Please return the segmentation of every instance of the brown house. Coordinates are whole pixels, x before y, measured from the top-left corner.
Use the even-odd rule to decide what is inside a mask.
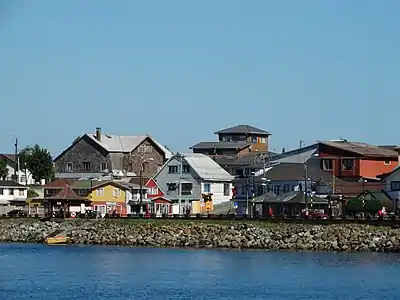
[[[153,176],[171,155],[171,152],[154,139],[148,135],[134,136],[124,136],[103,134],[98,127],[95,134],[84,134],[73,142],[70,146],[54,159],[56,178],[69,178],[96,177],[105,174],[130,174],[134,176],[139,174],[143,165],[144,167],[143,176]]]
[[[268,152],[268,140],[271,133],[261,129],[248,125],[238,125],[233,127],[232,127],[215,132],[218,136],[218,141],[206,142],[201,142],[191,147],[194,153],[200,153],[212,156],[239,156],[258,151],[261,152]]]

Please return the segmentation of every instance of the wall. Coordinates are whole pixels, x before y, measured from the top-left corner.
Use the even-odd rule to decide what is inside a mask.
[[[208,182],[206,181],[201,183],[201,189],[202,193],[205,193],[204,186],[204,184],[210,183],[210,193],[212,193],[212,202],[214,205],[229,201],[231,200],[232,196],[232,183],[225,182]],[[228,195],[224,195],[224,184],[229,184],[229,193]]]
[[[394,169],[398,166],[397,162],[398,161],[394,160],[389,161],[390,164],[385,164],[385,161],[367,160],[361,160],[360,163],[360,176],[365,177],[375,177],[382,174],[391,172]]]
[[[104,188],[104,194],[102,195],[97,195],[96,189],[91,192],[91,199],[93,203],[94,206],[96,202],[121,202],[125,203],[126,196],[126,192],[125,190],[115,186],[111,184],[104,186],[98,188]],[[116,198],[113,194],[114,188],[120,189],[120,196]]]
[[[32,175],[29,171],[19,170],[21,171],[17,171],[18,183],[24,185],[29,184],[27,185],[31,185],[35,184],[35,180],[34,180]],[[9,181],[13,180],[14,176],[14,167],[9,164],[7,164],[8,175],[7,176],[5,180],[9,180]]]
[[[14,188],[4,187],[0,187],[1,190],[2,188],[2,195],[0,192],[0,200],[5,200],[9,201],[14,200],[26,200],[27,198],[27,188],[17,188],[19,187]],[[13,189],[14,191],[14,195],[10,195],[10,190]],[[21,191],[21,195],[20,193]]]
[[[169,161],[155,177],[154,179],[159,187],[159,188],[163,190],[166,198],[175,201],[179,200],[179,191],[178,184],[180,176],[179,172],[176,174],[172,174],[168,173],[169,166],[180,166],[180,160],[174,158]],[[198,181],[199,179],[197,175],[190,166],[188,174],[182,174],[182,182],[188,182],[192,183],[192,193],[189,195],[182,195],[182,201],[189,200],[199,200],[201,196],[201,189],[200,185]],[[177,183],[177,189],[170,191],[168,189],[167,183]],[[186,164],[184,160],[184,164]]]
[[[252,144],[252,148],[251,151],[268,151],[268,142],[269,136],[250,135],[244,134],[219,134],[218,137],[219,141],[223,141],[227,138],[233,141],[246,141]],[[257,143],[253,143],[253,136],[257,138]],[[262,139],[265,139],[265,143],[262,142]]]
[[[151,199],[154,198],[159,197],[163,197],[164,195],[164,193],[159,187],[153,179],[149,179],[145,186],[148,190],[148,192],[147,197]],[[157,189],[157,193],[156,194],[152,193],[152,189]]]
[[[165,154],[158,146],[154,144],[150,138],[147,138],[134,150],[129,154],[124,155],[123,165],[123,169],[128,171],[133,172],[139,176],[143,161],[153,159],[153,160],[146,163],[143,173],[143,177],[151,177],[157,173],[159,169],[159,167],[163,166],[166,160]],[[148,152],[140,152],[141,145],[147,145],[149,150]]]
[[[60,157],[54,162],[55,166],[55,173],[98,173],[102,172],[101,167],[101,163],[106,163],[107,167],[110,168],[111,163],[107,152],[103,149],[95,142],[90,138],[84,135],[78,142],[69,149]],[[83,162],[91,162],[91,169],[90,171],[83,169]],[[72,162],[72,171],[66,170],[68,162]]]

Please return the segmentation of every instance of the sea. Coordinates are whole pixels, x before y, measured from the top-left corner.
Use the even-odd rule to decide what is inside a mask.
[[[26,244],[0,244],[0,300],[48,299],[70,300],[81,299],[94,300],[161,299],[270,299],[274,300],[287,299],[357,299],[370,300],[400,299],[400,256],[396,254],[358,253],[326,253],[251,251],[178,249],[158,249],[102,246],[53,246]]]

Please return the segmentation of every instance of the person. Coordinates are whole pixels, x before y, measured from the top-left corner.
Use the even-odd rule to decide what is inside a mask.
[[[270,217],[273,217],[273,211],[271,207],[270,205],[269,210],[268,212]]]

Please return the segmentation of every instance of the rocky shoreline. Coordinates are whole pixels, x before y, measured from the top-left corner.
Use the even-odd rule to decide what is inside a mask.
[[[288,224],[263,224],[239,222],[235,223],[223,222],[213,224],[208,222],[171,221],[163,222],[155,221],[113,220],[99,220],[91,221],[79,220],[59,222],[41,222],[37,220],[9,219],[1,219],[0,224],[0,243],[16,242],[21,243],[42,243],[47,237],[62,233],[68,236],[72,244],[122,245],[148,247],[169,247],[212,248],[256,249],[275,250],[312,251],[380,252],[400,252],[400,229],[393,229],[385,227],[373,227],[365,225],[310,225]]]

